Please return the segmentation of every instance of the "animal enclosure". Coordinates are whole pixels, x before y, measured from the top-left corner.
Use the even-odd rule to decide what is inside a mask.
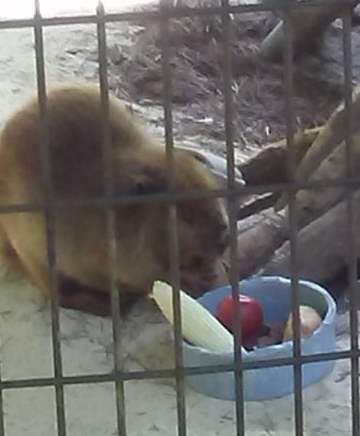
[[[251,4],[230,5],[228,1],[222,0],[220,5],[189,8],[172,8],[164,2],[153,10],[108,14],[100,2],[94,15],[72,16],[45,18],[41,16],[41,2],[35,0],[35,14],[33,19],[6,20],[0,21],[0,29],[32,28],[34,36],[38,99],[41,110],[42,159],[45,206],[34,204],[0,205],[0,214],[16,214],[40,209],[45,211],[47,226],[47,245],[48,261],[52,271],[51,302],[51,314],[53,365],[53,376],[24,379],[0,379],[0,435],[6,435],[6,417],[4,413],[3,398],[7,391],[35,388],[50,388],[54,391],[56,408],[56,435],[68,435],[65,388],[75,389],[97,383],[111,383],[115,385],[116,435],[129,435],[126,410],[127,402],[125,383],[132,380],[171,379],[175,380],[176,400],[177,434],[183,436],[192,434],[187,424],[185,375],[193,374],[235,371],[238,389],[235,404],[236,420],[233,433],[239,436],[248,434],[244,414],[243,381],[242,372],[252,368],[293,365],[294,385],[294,424],[293,433],[297,436],[304,435],[302,377],[301,365],[306,362],[347,359],[351,364],[351,431],[354,436],[360,434],[359,369],[357,271],[357,257],[354,247],[356,228],[354,224],[354,186],[358,186],[352,167],[353,157],[353,129],[355,122],[352,103],[351,19],[352,4],[343,0],[315,0],[299,2],[277,0]],[[294,354],[291,359],[270,359],[255,363],[243,362],[240,351],[235,353],[235,366],[223,365],[215,367],[193,368],[183,367],[179,291],[180,287],[177,218],[175,204],[185,198],[222,197],[228,200],[230,236],[229,259],[233,295],[239,292],[237,273],[237,199],[247,195],[274,192],[288,192],[293,310],[298,314],[299,300],[297,240],[298,239],[296,193],[300,189],[311,189],[339,185],[347,187],[347,235],[350,291],[350,349],[312,356],[301,356],[299,315],[294,315],[295,329]],[[340,15],[343,25],[344,80],[343,95],[346,111],[346,141],[348,177],[337,180],[317,182],[299,182],[294,179],[292,183],[238,188],[235,182],[235,160],[233,143],[235,138],[234,117],[236,95],[232,79],[233,73],[231,43],[234,37],[233,15],[275,10],[283,21],[283,40],[284,110],[286,121],[287,159],[287,175],[292,180],[296,166],[294,144],[296,114],[294,109],[293,28],[291,11],[307,7],[315,8],[336,3],[348,4]],[[107,28],[108,23],[140,20],[156,23],[161,33],[161,62],[163,85],[162,89],[168,171],[168,190],[167,194],[142,196],[134,195],[114,196],[109,123],[109,98]],[[44,29],[51,26],[78,24],[93,24],[96,29],[98,48],[97,58],[102,107],[103,164],[105,169],[106,197],[78,200],[69,204],[55,203],[52,197],[51,174],[47,129],[47,94]],[[137,204],[143,201],[169,203],[169,225],[171,240],[169,250],[172,275],[175,322],[175,369],[167,369],[131,371],[124,369],[121,347],[122,332],[120,315],[121,299],[117,291],[115,266],[120,248],[115,245],[115,215],[112,208],[116,205]],[[228,182],[227,188],[188,194],[176,193],[173,167],[174,163],[171,56],[169,29],[172,19],[177,18],[215,15],[221,20],[223,77],[222,82],[223,110]],[[112,264],[112,310],[114,354],[114,367],[112,372],[100,374],[64,375],[62,360],[59,307],[57,289],[54,222],[57,212],[63,209],[95,205],[107,208],[108,247]]]

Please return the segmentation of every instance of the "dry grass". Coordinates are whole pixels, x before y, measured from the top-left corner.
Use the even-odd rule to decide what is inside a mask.
[[[235,133],[240,142],[247,144],[262,144],[282,137],[285,131],[284,69],[282,64],[268,64],[257,56],[260,43],[277,22],[277,16],[269,13],[249,13],[236,15],[232,21],[233,41],[232,45],[233,91],[235,106]],[[223,120],[224,114],[222,90],[223,86],[223,52],[222,23],[219,17],[194,17],[173,20],[169,29],[169,41],[171,49],[171,63],[173,102],[177,104],[193,118],[206,117],[214,119],[212,127],[206,127],[206,134],[220,139],[224,138]],[[163,99],[161,49],[162,36],[158,27],[153,24],[140,31],[124,62],[119,66],[122,76],[126,78],[126,85],[131,97],[137,100],[150,100],[155,103],[160,103]],[[341,98],[341,89],[326,81],[321,62],[318,58],[310,55],[296,62],[294,82],[294,103],[297,121],[303,128],[321,124],[325,121]]]

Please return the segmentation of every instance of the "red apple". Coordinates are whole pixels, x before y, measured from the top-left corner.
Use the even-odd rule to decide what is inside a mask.
[[[243,340],[257,335],[263,324],[263,311],[258,301],[245,295],[240,294],[236,305],[231,294],[222,299],[217,309],[217,317],[221,323],[233,333],[234,333],[234,308],[237,307],[237,309],[241,311],[241,328]]]

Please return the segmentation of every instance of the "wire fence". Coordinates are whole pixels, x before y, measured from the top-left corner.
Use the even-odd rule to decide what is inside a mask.
[[[187,436],[185,375],[235,371],[237,388],[236,405],[236,436],[246,434],[244,420],[243,371],[252,368],[293,365],[294,387],[295,436],[304,434],[301,367],[305,363],[344,359],[351,359],[352,436],[360,435],[359,370],[358,324],[356,300],[357,262],[353,240],[355,232],[354,218],[353,186],[358,186],[359,181],[352,169],[353,158],[352,127],[354,123],[352,109],[351,10],[350,1],[340,0],[311,0],[307,1],[269,0],[260,3],[231,6],[228,0],[222,0],[218,7],[178,8],[161,7],[157,10],[108,14],[100,2],[94,15],[86,15],[43,18],[41,14],[40,1],[35,0],[35,14],[33,19],[6,20],[0,22],[0,29],[10,29],[32,27],[34,32],[38,97],[41,114],[41,128],[44,196],[47,227],[47,246],[49,263],[52,273],[51,300],[53,357],[54,377],[0,381],[0,435],[5,435],[3,402],[3,390],[50,386],[55,388],[56,401],[57,431],[59,436],[66,436],[66,419],[64,393],[64,386],[101,382],[114,382],[116,386],[117,430],[119,435],[126,436],[126,399],[124,388],[124,381],[174,377],[176,382],[178,436]],[[317,182],[307,182],[243,188],[239,192],[235,182],[234,134],[233,121],[234,115],[232,81],[232,62],[231,55],[232,25],[231,14],[277,10],[281,14],[284,22],[284,103],[286,115],[286,135],[288,146],[288,174],[291,181],[295,167],[294,141],[295,113],[293,98],[293,26],[290,11],[304,7],[329,6],[340,3],[344,5],[343,22],[344,79],[344,97],[347,116],[346,133],[348,174],[346,179]],[[182,199],[209,196],[227,197],[229,202],[230,244],[230,276],[233,296],[239,292],[236,274],[237,238],[237,195],[242,195],[284,190],[288,191],[290,228],[292,291],[292,305],[295,321],[293,357],[289,358],[270,359],[259,362],[243,362],[239,344],[240,338],[236,334],[235,349],[235,364],[192,368],[184,368],[182,353],[182,341],[179,293],[180,281],[176,202]],[[163,100],[165,123],[165,140],[167,153],[169,193],[149,195],[146,199],[131,195],[119,197],[114,196],[114,189],[109,122],[109,94],[107,60],[106,23],[140,20],[156,21],[161,27],[162,41]],[[96,24],[98,44],[99,79],[101,94],[105,179],[106,197],[64,203],[54,202],[52,198],[51,173],[49,150],[43,32],[46,26],[69,25],[91,23]],[[189,16],[210,16],[218,14],[222,20],[224,69],[223,73],[224,125],[226,136],[226,144],[228,185],[226,189],[182,194],[171,192],[175,185],[173,166],[174,165],[172,119],[172,82],[170,66],[171,49],[168,36],[170,19]],[[116,270],[118,251],[115,235],[114,205],[144,202],[169,202],[170,256],[173,287],[176,368],[164,370],[124,371],[120,353],[121,342],[119,298]],[[109,245],[112,268],[112,304],[113,334],[115,349],[115,364],[114,373],[72,376],[63,376],[57,290],[56,261],[54,246],[54,218],[59,209],[66,208],[90,206],[95,204],[106,207]],[[345,184],[349,187],[347,199],[347,213],[349,260],[351,346],[349,350],[308,356],[301,356],[299,321],[299,294],[297,264],[297,208],[295,200],[296,192],[302,188],[327,187]],[[17,213],[45,209],[43,204],[19,204],[15,205],[0,205],[0,213]]]

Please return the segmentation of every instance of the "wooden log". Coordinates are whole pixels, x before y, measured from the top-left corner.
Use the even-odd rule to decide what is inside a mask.
[[[252,199],[248,202],[244,202],[244,204],[238,209],[237,216],[237,220],[243,220],[248,217],[258,213],[273,206],[279,197],[279,193],[272,193]]]
[[[325,182],[339,181],[339,185],[311,189],[301,190],[297,194],[296,198],[298,206],[298,219],[297,224],[299,229],[304,227],[314,220],[322,216],[327,211],[345,198],[349,188],[346,184],[347,171],[346,168],[346,161],[345,144],[343,141],[339,146],[332,154],[329,158],[324,161],[319,168],[309,180]],[[359,174],[360,168],[360,134],[353,137],[355,145],[353,158],[352,162],[355,174]]]
[[[347,148],[345,140],[346,136],[347,120],[344,103],[341,103],[335,110],[327,122],[323,127],[315,139],[299,165],[295,175],[295,179],[300,182],[306,181],[308,178],[312,181],[331,181],[343,179],[347,176]],[[344,182],[342,186],[338,186],[299,191],[296,196],[299,211],[298,218],[298,225],[300,229],[305,226],[313,220],[321,215],[344,198],[347,189]],[[351,164],[355,174],[358,174],[360,170],[360,128],[356,121],[360,116],[360,85],[353,91],[353,102],[352,106],[354,121],[352,135],[352,146],[353,151],[352,155]],[[286,195],[280,197],[274,209],[278,211],[286,205]]]
[[[303,158],[296,172],[296,180],[305,180],[311,176],[319,167],[325,159],[329,157],[334,150],[342,143],[345,142],[347,126],[347,115],[344,100],[335,109],[311,145],[311,146]],[[352,127],[352,134],[360,134],[360,129],[359,124],[355,121],[360,118],[360,84],[353,91],[351,108],[354,121]]]
[[[331,5],[313,7],[313,6],[306,7],[292,11],[291,13],[293,24],[293,44],[295,56],[301,52],[309,48],[313,48],[315,42],[320,39],[327,27],[335,19],[340,16],[347,6],[353,8],[359,3],[359,0],[344,0],[342,3]],[[284,40],[284,21],[278,22],[278,24],[263,41],[260,48],[260,55],[267,59],[276,59],[280,58],[283,52]]]
[[[299,232],[298,237],[297,255],[298,275],[301,278],[316,281],[322,283],[332,280],[347,267],[349,255],[348,250],[349,244],[347,214],[347,201],[345,200],[332,208],[319,218],[313,221]],[[260,272],[263,274],[271,274],[287,276],[291,276],[291,263],[290,242],[286,241],[275,253],[273,257]],[[357,190],[354,195],[354,225],[356,229],[360,229],[360,190]],[[360,231],[354,231],[353,240],[357,257],[360,257]]]
[[[287,158],[288,152],[286,139],[281,140],[267,145],[258,153],[244,162],[237,165],[242,174],[247,186],[256,186],[285,183],[288,179],[287,174]],[[238,212],[237,219],[242,220],[249,216],[253,215],[273,206],[280,197],[280,193],[272,193],[259,197],[253,198],[243,203]],[[311,146],[321,131],[323,127],[317,127],[297,133],[294,138],[295,155],[296,161],[299,165]]]
[[[288,180],[286,166],[288,152],[286,139],[281,140],[264,146],[261,151],[249,159],[245,162],[238,165],[237,166],[242,173],[245,181],[248,186],[256,186],[270,184],[284,183]],[[299,132],[294,135],[295,160],[299,164],[322,129],[322,126]]]
[[[251,216],[244,220],[238,222],[237,253],[237,270],[239,279],[249,277],[270,260],[274,253],[285,241],[288,233],[287,224],[287,220],[284,213],[275,214],[272,209],[255,216]],[[230,261],[229,251],[225,255],[225,261],[230,265]]]
[[[347,241],[344,235],[346,231],[346,217],[344,213],[344,202],[339,210],[337,206],[345,197],[348,187],[342,186],[298,191],[297,198],[299,241],[300,250],[299,257],[299,274],[303,278],[324,282],[332,281],[346,266],[346,255]],[[286,210],[281,214],[277,214],[272,210],[267,210],[256,222],[253,215],[239,222],[238,251],[238,270],[240,279],[245,278],[255,273],[266,264],[261,273],[286,275],[290,275],[290,245],[287,240],[289,236],[289,230]],[[346,161],[345,144],[343,140],[333,153],[324,160],[316,172],[311,176],[311,180],[332,180],[346,175]],[[261,170],[260,159],[261,152],[252,159],[250,167],[251,171],[247,176],[251,183],[257,184],[256,174]],[[264,180],[268,182],[275,167],[279,171],[277,159],[284,165],[286,153],[282,154],[275,148],[275,153],[270,153],[273,171],[265,172],[266,176]],[[356,131],[353,138],[354,146],[354,156],[353,163],[355,170],[360,171],[360,134]],[[332,132],[325,132],[328,124],[317,133],[314,143],[319,143],[318,139],[330,137]],[[359,216],[356,225],[360,224],[360,194],[356,193],[356,209]],[[313,153],[311,146],[306,158]],[[356,254],[360,257],[360,246]],[[275,256],[271,250],[277,250]],[[332,129],[334,123],[329,123]],[[354,130],[359,130],[357,124]],[[242,165],[246,168],[247,162]],[[241,164],[239,168],[243,171]]]

